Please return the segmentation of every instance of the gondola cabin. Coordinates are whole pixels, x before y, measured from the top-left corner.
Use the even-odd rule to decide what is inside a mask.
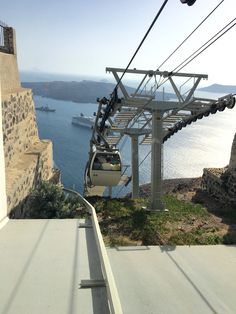
[[[93,156],[91,162],[90,166],[89,173],[90,180],[92,185],[97,186],[114,186],[118,184],[121,178],[121,157],[119,151],[110,152],[104,151],[96,151]]]

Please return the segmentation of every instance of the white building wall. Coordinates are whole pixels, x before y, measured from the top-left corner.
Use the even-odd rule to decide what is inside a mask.
[[[3,141],[2,121],[2,117],[1,92],[1,80],[0,82],[0,229],[7,221],[7,204],[6,191],[5,172],[4,152]]]

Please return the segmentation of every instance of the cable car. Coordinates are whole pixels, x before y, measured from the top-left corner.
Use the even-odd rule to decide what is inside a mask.
[[[121,157],[120,152],[117,150],[112,152],[106,151],[95,151],[93,156],[92,157],[89,169],[89,173],[88,175],[90,179],[92,185],[97,186],[114,186],[118,184],[121,178],[121,172],[122,168],[121,161]]]

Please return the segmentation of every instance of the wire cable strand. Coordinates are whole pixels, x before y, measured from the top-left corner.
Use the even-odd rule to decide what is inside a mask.
[[[236,23],[235,23],[229,27],[228,26],[233,23],[236,19],[235,17],[233,20],[232,20],[225,26],[213,36],[199,48],[187,58],[182,62],[173,70],[171,71],[169,76],[158,86],[158,88],[167,82],[172,75],[173,72],[177,73],[185,67],[197,57],[207,49],[214,43],[224,35],[236,25]],[[221,32],[224,30],[225,30],[223,33]],[[217,37],[215,36],[220,35]]]
[[[189,39],[202,24],[216,11],[216,9],[225,1],[223,0],[205,17],[191,33],[184,39],[170,55],[157,67],[157,70],[159,70],[161,66],[163,66],[183,44]]]
[[[159,10],[152,22],[149,28],[143,38],[135,52],[128,64],[125,70],[119,80],[115,88],[116,88],[120,85],[119,84],[123,78],[125,74],[135,57],[143,44],[147,37],[157,20],[164,9],[168,1],[169,0],[165,0]]]
[[[207,49],[214,43],[224,35],[236,25],[236,23],[235,23],[232,25],[216,38],[204,48],[192,58],[185,64],[181,67],[180,68],[179,70],[178,68],[178,73],[181,70],[187,65],[191,62],[202,53]],[[235,19],[231,21],[231,22],[235,20],[236,20],[236,17]],[[223,30],[222,28],[221,32]]]
[[[105,123],[109,116],[113,108],[117,98],[118,98],[117,93],[117,89],[126,72],[137,54],[147,37],[157,20],[164,9],[168,1],[169,0],[165,0],[159,10],[152,22],[143,38],[135,52],[128,64],[125,70],[119,79],[111,95],[111,97],[106,107],[104,115],[100,124],[100,132],[102,132],[105,126]]]
[[[175,68],[172,72],[176,71],[179,67],[180,67],[187,61],[197,53],[205,46],[209,43],[224,30],[231,24],[236,20],[236,18],[233,19],[219,31],[208,40],[200,47],[195,51],[187,58],[183,61],[176,67]],[[214,43],[216,40],[222,36],[220,36],[213,41],[210,45]],[[224,35],[224,34],[225,33],[221,34]],[[209,46],[205,47],[208,48],[208,47]]]
[[[203,25],[203,24],[216,10],[224,1],[225,0],[222,0],[208,15],[204,18],[192,32],[184,39],[170,55],[158,66],[155,72],[159,71],[160,67],[162,67],[174,54],[188,39],[192,36],[201,25]],[[147,85],[151,79],[151,76],[145,84],[142,90],[142,92]]]

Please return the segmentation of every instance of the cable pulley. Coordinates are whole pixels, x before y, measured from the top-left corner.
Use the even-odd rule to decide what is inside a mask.
[[[196,1],[197,0],[180,0],[183,4],[187,4],[188,6],[192,6]]]

